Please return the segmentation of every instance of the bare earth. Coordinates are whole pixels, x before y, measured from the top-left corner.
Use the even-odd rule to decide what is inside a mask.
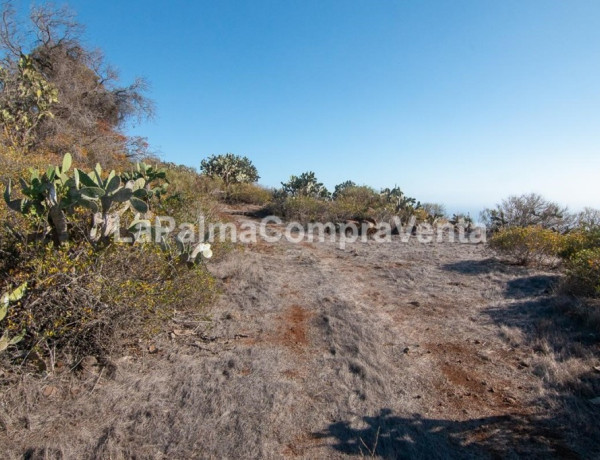
[[[0,415],[0,448],[7,458],[342,458],[357,456],[389,458],[600,458],[599,407],[589,401],[598,395],[598,336],[561,311],[562,300],[552,294],[558,275],[505,265],[495,260],[483,245],[403,243],[396,239],[390,244],[354,243],[341,250],[336,243],[256,243],[209,267],[222,282],[224,294],[207,317],[180,315],[173,331],[158,338],[147,353],[121,357],[103,366],[92,363],[77,375],[58,372],[36,391],[27,378],[15,388],[5,388]]]

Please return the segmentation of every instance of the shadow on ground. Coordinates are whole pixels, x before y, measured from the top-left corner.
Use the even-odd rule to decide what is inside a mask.
[[[507,282],[505,293],[505,297],[514,299],[536,297],[552,294],[559,282],[561,276],[544,274],[542,275],[533,275],[515,279]]]
[[[443,264],[442,269],[467,275],[474,275],[472,276],[497,272],[504,273],[514,273],[524,269],[519,266],[513,266],[507,265],[493,258],[487,258],[489,259],[477,260],[465,260],[457,262]]]
[[[600,354],[600,331],[596,323],[590,322],[589,306],[584,301],[560,294],[556,288],[560,277],[553,275],[531,275],[508,281],[504,292],[505,302],[487,308],[483,313],[494,325],[519,331],[522,338],[519,344],[512,344],[530,355],[526,371],[538,376],[542,392],[535,405],[546,408],[552,416],[545,421],[545,425],[551,432],[565,433],[565,442],[583,458],[600,458],[600,427],[597,422],[600,415],[600,405],[591,402],[600,396],[600,371],[594,367]]]
[[[422,418],[418,416],[408,417],[397,416],[389,409],[382,409],[376,416],[363,416],[360,429],[348,421],[342,421],[330,424],[326,430],[312,434],[318,438],[328,438],[334,440],[333,448],[346,455],[368,456],[377,456],[388,459],[405,459],[421,458],[425,459],[448,458],[516,458],[524,457],[533,458],[581,458],[543,427],[543,423],[536,423],[519,416],[497,416],[461,421]]]

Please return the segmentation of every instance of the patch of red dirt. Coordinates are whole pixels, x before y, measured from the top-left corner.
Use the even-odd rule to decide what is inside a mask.
[[[275,342],[299,352],[304,348],[309,345],[309,341],[307,333],[307,325],[308,319],[313,315],[308,310],[298,305],[292,305],[283,313],[279,319],[279,332]]]
[[[445,395],[445,403],[458,412],[466,410],[473,411],[479,411],[485,408],[497,414],[526,414],[524,408],[513,395],[511,382],[493,374],[477,356],[475,347],[456,343],[441,343],[439,344],[428,344],[424,347],[430,351],[433,358],[438,361],[441,379],[433,383],[440,395]]]

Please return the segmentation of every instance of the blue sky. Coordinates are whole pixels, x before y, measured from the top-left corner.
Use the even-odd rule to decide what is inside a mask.
[[[258,168],[262,185],[277,186],[291,175],[312,169],[328,187],[349,179],[378,188],[397,184],[416,199],[445,203],[450,210],[476,211],[509,195],[534,191],[575,208],[600,204],[600,1],[507,0],[399,1],[384,0],[112,1],[74,1],[69,2],[87,28],[85,39],[90,46],[101,48],[126,82],[138,75],[148,78],[157,109],[157,118],[130,131],[145,136],[164,159],[196,167],[207,155],[230,152],[248,156]]]

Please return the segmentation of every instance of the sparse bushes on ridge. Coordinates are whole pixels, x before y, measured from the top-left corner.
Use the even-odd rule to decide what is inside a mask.
[[[416,217],[417,223],[430,220],[429,214],[421,208],[420,204],[416,199],[406,196],[399,187],[387,188],[379,192],[368,186],[358,186],[352,181],[347,181],[337,185],[333,194],[329,194],[326,188],[316,178],[314,172],[307,172],[297,176],[292,176],[288,182],[282,183],[283,188],[274,192],[274,198],[270,208],[272,213],[289,220],[294,220],[304,224],[315,221],[324,222],[341,222],[349,220],[372,220],[376,222],[391,221],[393,217],[399,217],[403,223],[407,223],[412,216]]]

